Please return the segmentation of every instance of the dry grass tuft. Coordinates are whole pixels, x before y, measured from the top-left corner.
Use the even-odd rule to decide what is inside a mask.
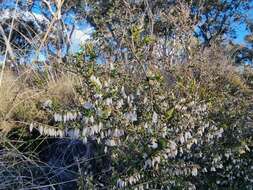
[[[25,73],[21,76],[17,77],[13,72],[9,71],[5,71],[4,76],[5,76],[0,87],[0,128],[2,131],[9,132],[13,127],[13,123],[21,121],[23,123],[27,123],[29,126],[29,123],[37,120],[47,122],[48,119],[46,114],[41,108],[41,103],[47,100],[56,100],[60,105],[65,106],[70,106],[75,105],[78,99],[77,94],[75,88],[80,83],[77,77],[70,74],[66,74],[62,75],[56,80],[49,79],[45,85],[38,87],[27,84],[31,79],[30,73]],[[36,77],[40,76],[36,73]]]
[[[61,76],[56,80],[52,80],[48,81],[46,88],[47,90],[47,97],[55,99],[65,105],[70,105],[74,104],[77,100],[77,94],[75,88],[81,82],[79,82],[77,77],[70,74],[65,74]]]
[[[5,71],[4,78],[0,87],[0,111],[1,131],[9,132],[13,127],[13,123],[20,121],[27,122],[31,121],[35,118],[40,117],[41,112],[37,107],[37,103],[43,94],[42,92],[31,88],[27,85],[25,80],[21,79],[21,77],[17,77],[10,71]]]

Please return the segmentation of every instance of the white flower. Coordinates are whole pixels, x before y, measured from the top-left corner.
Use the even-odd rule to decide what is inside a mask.
[[[180,143],[183,144],[185,141],[184,135],[181,134],[179,138]]]
[[[108,149],[107,145],[106,147],[105,145],[104,152],[107,153]]]
[[[148,100],[148,98],[146,97],[144,97],[144,104],[146,104]]]
[[[92,109],[94,107],[92,103],[90,102],[84,102],[86,103],[82,106],[86,109]]]
[[[106,81],[105,80],[104,85],[107,89],[109,86],[109,85],[108,81]]]
[[[158,121],[158,114],[155,112],[153,112],[152,121],[152,123],[157,123]]]
[[[186,98],[182,98],[179,102],[180,103],[185,103],[186,102]]]
[[[110,128],[107,132],[107,135],[110,136],[112,135],[112,132]]]
[[[193,176],[197,176],[198,172],[198,169],[195,167],[193,167],[191,172]]]
[[[126,186],[126,182],[120,179],[118,179],[117,182],[117,187],[120,188],[124,188]]]
[[[212,140],[213,139],[213,135],[209,133],[207,135],[208,141]]]
[[[32,132],[34,127],[34,124],[32,122],[29,127],[29,131]]]
[[[117,101],[117,107],[115,108],[119,109],[123,106],[124,102],[123,99],[121,99]]]
[[[82,131],[82,136],[85,137],[89,136],[90,132],[89,134],[90,128],[86,127],[84,127]]]
[[[110,70],[114,70],[115,68],[114,63],[112,62],[109,63],[110,69]]]
[[[47,100],[43,103],[42,107],[45,108],[51,108],[52,106],[52,100]]]
[[[187,149],[191,149],[191,148],[193,144],[194,143],[190,142],[187,144]]]
[[[54,113],[54,118],[55,122],[61,122],[62,120],[62,115],[58,114],[59,113]]]
[[[137,89],[136,95],[139,96],[141,95],[140,90],[141,89]]]
[[[217,165],[217,169],[218,168],[222,169],[223,168],[223,164],[219,163],[221,164]]]
[[[115,140],[111,139],[110,141],[109,138],[106,142],[106,145],[111,146],[116,146],[116,144]]]
[[[65,114],[63,117],[63,122],[65,123],[67,120],[67,116]]]
[[[181,108],[182,106],[178,104],[176,104],[175,107],[176,110],[181,110]]]
[[[218,138],[221,138],[223,134],[224,130],[223,128],[219,128],[221,129],[217,131],[216,134]]]
[[[95,131],[92,127],[88,129],[91,129],[89,130],[90,134],[88,135],[93,136],[95,133]]]
[[[137,121],[137,114],[135,110],[134,112],[131,112],[125,113],[126,120],[127,119],[132,122]]]
[[[57,134],[60,138],[63,138],[64,136],[64,131],[63,130],[59,130],[58,129]]]
[[[73,135],[75,139],[78,139],[80,135],[80,130],[77,128],[74,129],[74,134]]]
[[[197,144],[198,140],[195,138],[193,138],[192,141],[193,144]]]
[[[106,100],[105,101],[107,106],[113,105],[112,104],[112,98],[106,98]]]
[[[188,105],[188,107],[190,107],[194,106],[195,102],[196,101],[191,101]]]
[[[134,184],[135,182],[135,178],[132,176],[130,176],[128,180],[130,185]]]
[[[217,157],[214,157],[213,162],[216,163],[219,161],[220,161],[220,157],[219,156],[215,156]]]
[[[215,167],[211,167],[211,171],[215,172],[216,171]]]
[[[132,101],[130,96],[127,96],[127,103],[131,106],[132,105]]]
[[[102,84],[98,78],[96,78],[93,74],[90,78],[90,81],[94,83],[97,87],[101,89],[102,88]]]
[[[95,133],[98,133],[99,131],[99,126],[97,125],[95,125],[92,127]]]
[[[51,128],[49,128],[48,131],[49,136],[56,136],[56,132],[55,129]]]
[[[148,146],[154,149],[158,148],[158,144],[155,139],[152,139],[151,144]]]
[[[99,99],[103,98],[102,97],[102,94],[96,94],[95,93],[94,98]]]
[[[186,141],[192,137],[191,133],[187,131],[186,133],[185,131],[185,139]]]
[[[197,134],[201,136],[202,136],[204,132],[204,128],[202,127],[198,129]]]
[[[177,149],[177,145],[174,141],[170,141],[170,149],[175,150]]]
[[[70,120],[76,120],[77,118],[77,113],[75,112],[73,113],[69,112],[69,116]]]
[[[203,112],[207,110],[207,105],[205,104],[200,107],[201,111],[203,111]]]
[[[66,121],[71,121],[72,119],[72,113],[71,112],[67,112],[66,115]]]
[[[92,115],[89,119],[91,123],[94,123],[94,117]]]
[[[70,121],[72,116],[73,115],[69,112],[67,112],[66,115],[66,121]]]
[[[124,135],[124,131],[122,130],[120,130],[116,128],[114,131],[113,136],[117,138],[123,136]]]
[[[169,148],[166,149],[166,153],[168,154],[168,157],[176,157],[177,153],[178,155],[177,145],[174,141],[170,141],[170,145]]]
[[[225,157],[228,158],[230,157],[230,153],[225,153]]]
[[[126,95],[124,86],[122,86],[121,90],[121,94],[125,100],[127,97],[127,95]]]
[[[87,137],[84,137],[83,139],[83,143],[86,144],[87,142]]]
[[[98,127],[99,131],[101,131],[103,126],[102,122],[99,122]]]
[[[159,164],[161,161],[161,157],[159,156],[157,156],[153,158],[154,161]]]
[[[181,111],[186,111],[187,109],[186,105],[185,107],[184,105],[181,109],[183,110]]]
[[[74,120],[77,119],[78,116],[81,116],[81,114],[76,112],[74,112],[73,116]]]
[[[44,131],[43,131],[45,135],[48,135],[49,131],[50,130],[46,127],[44,127]]]

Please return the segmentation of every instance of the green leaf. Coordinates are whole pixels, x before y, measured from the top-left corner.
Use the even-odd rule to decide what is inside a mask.
[[[170,110],[166,111],[165,115],[166,119],[166,120],[170,120],[173,116],[175,108],[171,108]]]
[[[152,36],[145,36],[143,40],[143,43],[147,45],[153,44],[155,42],[155,38]]]
[[[196,89],[196,81],[197,80],[193,79],[190,84],[190,92],[193,93]]]

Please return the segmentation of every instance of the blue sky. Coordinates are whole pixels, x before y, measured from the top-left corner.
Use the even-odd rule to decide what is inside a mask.
[[[235,37],[234,42],[239,43],[243,43],[243,44],[245,43],[244,38],[249,32],[246,30],[246,26],[243,24],[237,24],[235,28],[236,35],[236,39]]]
[[[236,35],[236,39],[234,41],[237,43],[243,43],[243,44],[245,43],[244,38],[248,33],[249,35],[249,31],[246,30],[246,28],[245,24],[235,24],[234,28],[235,26]],[[246,13],[245,13],[247,16],[247,18],[253,19],[253,11],[251,11],[253,10],[249,11]],[[252,7],[253,5],[253,0],[252,2]]]

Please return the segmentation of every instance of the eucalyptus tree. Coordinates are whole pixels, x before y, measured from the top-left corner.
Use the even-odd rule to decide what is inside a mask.
[[[242,64],[253,64],[253,22],[248,20],[247,25],[249,32],[245,37],[245,43],[243,44],[231,44],[232,46],[232,54],[235,60],[235,64],[241,65]]]
[[[142,62],[156,64],[161,64],[165,65],[177,62],[190,62],[189,59],[195,51],[193,50],[201,51],[213,44],[224,44],[227,40],[235,37],[235,28],[238,24],[246,22],[246,12],[251,9],[251,5],[250,0],[199,0],[195,1],[187,0],[182,1],[176,0],[168,0],[164,1],[158,0],[154,1],[148,0],[111,0],[107,1],[101,0],[92,0],[82,1],[65,1],[64,7],[69,10],[74,10],[80,19],[84,19],[90,23],[95,30],[93,38],[98,43],[96,47],[97,54],[118,62],[123,61],[127,63],[134,62],[135,65]]]
[[[59,57],[63,57],[69,54],[70,40],[73,31],[77,24],[75,23],[88,22],[94,29],[93,42],[96,42],[94,52],[103,60],[120,62],[123,61],[127,63],[134,62],[134,64],[144,62],[160,63],[165,62],[163,65],[179,62],[187,62],[192,55],[192,48],[205,48],[209,46],[213,43],[222,43],[229,37],[233,36],[234,22],[245,22],[245,11],[250,10],[250,0],[199,0],[195,1],[189,0],[185,0],[181,1],[177,0],[158,0],[154,1],[150,0],[72,0],[60,0],[56,1],[48,0],[33,0],[29,1],[25,0],[20,0],[18,3],[18,9],[32,13],[37,12],[49,21],[50,24],[43,28],[46,30],[39,46],[41,50],[44,46],[50,55]],[[23,43],[27,43],[22,34],[27,32],[21,28],[15,35],[24,41],[16,40],[15,45],[24,47]],[[6,6],[12,1],[3,1],[2,6]],[[26,23],[32,28],[33,23]],[[26,46],[27,50],[30,47]]]

